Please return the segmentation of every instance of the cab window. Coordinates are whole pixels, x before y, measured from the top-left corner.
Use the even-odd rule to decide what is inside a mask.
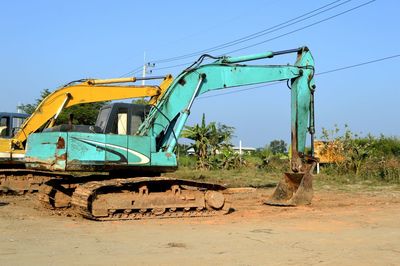
[[[128,120],[128,109],[126,108],[118,108],[118,110],[115,116],[113,114],[114,118],[113,126],[111,132],[111,133],[121,135],[126,135],[128,127],[127,128]]]
[[[131,117],[131,131],[130,129],[131,135],[134,135],[137,131],[142,123],[144,119],[142,115],[133,114]]]
[[[0,120],[0,136],[3,137],[8,137],[9,135],[9,118],[7,117],[2,117]]]

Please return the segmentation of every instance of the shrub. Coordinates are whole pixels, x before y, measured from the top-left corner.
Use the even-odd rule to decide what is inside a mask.
[[[352,132],[346,125],[344,135],[339,135],[340,130],[335,126],[335,130],[329,130],[323,129],[323,139],[337,144],[333,152],[343,159],[335,161],[335,164],[326,166],[324,170],[326,174],[347,175],[352,172],[357,177],[365,179],[376,179],[382,181],[400,183],[400,139],[395,137],[386,137],[383,135],[377,138],[369,134],[364,138]]]

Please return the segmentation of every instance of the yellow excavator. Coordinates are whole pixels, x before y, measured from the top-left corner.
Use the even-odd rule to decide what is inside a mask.
[[[154,105],[163,94],[172,82],[174,78],[170,75],[165,76],[141,78],[134,77],[107,79],[84,79],[68,83],[50,94],[39,104],[33,114],[28,117],[23,114],[2,113],[2,121],[4,121],[3,131],[10,133],[0,137],[0,192],[11,192],[20,194],[29,191],[34,192],[47,178],[36,175],[32,178],[29,174],[23,178],[18,175],[10,175],[10,171],[19,172],[23,171],[30,172],[25,167],[25,155],[28,136],[35,132],[48,131],[54,128],[55,123],[62,110],[79,104],[118,100],[145,97],[150,97],[149,105]],[[159,85],[154,85],[144,86],[131,84],[144,79],[159,79],[163,81]],[[20,127],[15,127],[11,125],[16,118],[25,120]],[[70,125],[64,125],[64,127],[74,127],[70,121]],[[86,130],[90,130],[89,126]]]

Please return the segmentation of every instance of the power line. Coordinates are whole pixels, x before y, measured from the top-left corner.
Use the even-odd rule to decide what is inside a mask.
[[[135,74],[141,71],[142,70],[142,66],[140,66],[120,76],[121,77],[126,77],[126,76]]]
[[[368,61],[356,64],[338,68],[333,69],[321,72],[315,74],[315,76],[328,74],[353,68],[375,63],[395,58],[400,57],[400,54],[390,56],[381,58]],[[266,87],[286,82],[287,81],[276,81],[278,82],[273,82],[268,84],[255,86],[253,87],[241,89],[212,95],[199,97],[198,99],[203,99],[215,97],[230,94],[251,90],[263,87]]]
[[[372,1],[364,2],[364,3],[331,16],[313,23],[309,24],[305,26],[291,31],[260,42],[250,45],[237,49],[236,49],[226,53],[230,54],[256,46],[278,39],[291,34],[311,27],[322,23],[340,16],[360,8],[372,3],[376,1],[377,0],[370,0]],[[155,68],[154,70],[162,69],[173,68],[184,65],[187,65],[191,62],[187,62],[187,63],[170,66],[165,67],[161,68]]]
[[[329,8],[307,17],[303,18],[304,17],[311,14],[330,6],[343,0],[337,0],[323,6],[286,21],[273,26],[263,30],[240,38],[232,41],[228,42],[206,49],[179,56],[159,60],[151,61],[154,63],[165,63],[180,60],[187,58],[193,57],[204,53],[211,52],[223,49],[229,47],[263,36],[293,25],[325,12],[329,11],[334,8],[336,8],[353,0],[348,0],[339,4]],[[185,66],[191,64],[191,60],[190,62],[182,63],[164,67],[154,68],[154,70],[158,70],[169,69],[177,67]],[[123,75],[124,76],[128,75],[141,67],[137,68]]]
[[[177,67],[186,66],[193,63],[194,62],[185,62],[187,63],[178,64],[164,67],[156,68],[153,69],[155,70],[160,70],[173,68]]]
[[[277,36],[260,42],[250,45],[234,50],[228,52],[228,54],[234,53],[243,50],[257,46],[265,43],[291,34],[302,30],[306,29],[324,22],[332,19],[350,12],[365,6],[372,3],[376,1],[377,0],[372,0],[367,2],[366,2],[357,6],[339,13],[313,23],[297,29],[291,31]]]
[[[339,71],[344,70],[361,66],[378,62],[388,60],[393,58],[400,57],[400,54],[398,54],[396,55],[390,56],[378,59],[365,62],[357,64],[344,67],[334,69],[322,72],[315,74],[316,75],[322,75]]]
[[[229,54],[243,50],[278,39],[291,34],[311,27],[317,25],[345,14],[355,10],[372,3],[377,0],[372,0],[349,9],[326,18],[299,28],[285,33],[272,38],[250,45],[236,49],[226,53]],[[265,32],[261,36],[262,36],[280,29],[287,27],[304,20],[321,13],[325,12],[343,4],[347,3],[353,0],[348,0],[344,2],[329,8],[323,11],[318,12],[318,13],[298,21],[285,26],[279,28],[272,31],[268,32],[268,29],[261,32]],[[297,19],[305,16],[309,14],[327,7],[341,0],[339,0],[330,3],[324,6],[287,21],[274,26],[269,29],[273,29],[281,25],[286,24]],[[187,62],[185,63],[177,64],[175,65],[157,68],[157,67],[153,70],[158,70],[169,69],[188,65],[193,62]],[[180,59],[176,59],[178,57],[170,58],[172,62],[173,61],[183,59],[185,55],[179,57]],[[254,35],[261,33],[259,32],[237,39],[240,40],[248,37]],[[222,46],[236,41],[232,41],[218,46]],[[199,52],[211,51],[208,48]],[[164,61],[169,59],[162,59],[164,60],[153,61],[158,62]],[[196,53],[192,53],[189,55],[197,55],[197,51]]]
[[[301,15],[294,18],[278,24],[258,32],[242,37],[238,39],[205,49],[198,51],[179,56],[163,59],[152,61],[154,63],[164,63],[183,59],[195,56],[200,54],[207,53],[233,46],[259,37],[293,25],[333,9],[352,1],[353,0],[348,0],[339,4],[329,8],[307,17],[302,18],[313,13],[320,10],[330,6],[343,0],[337,0],[323,6]]]

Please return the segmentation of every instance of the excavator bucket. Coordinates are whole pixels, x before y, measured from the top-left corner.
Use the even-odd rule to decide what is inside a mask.
[[[312,183],[313,177],[312,172],[315,166],[315,162],[311,164],[307,171],[300,173],[284,173],[283,179],[279,182],[272,195],[268,200],[263,203],[268,205],[279,206],[287,206],[310,205],[313,197],[313,190]]]

